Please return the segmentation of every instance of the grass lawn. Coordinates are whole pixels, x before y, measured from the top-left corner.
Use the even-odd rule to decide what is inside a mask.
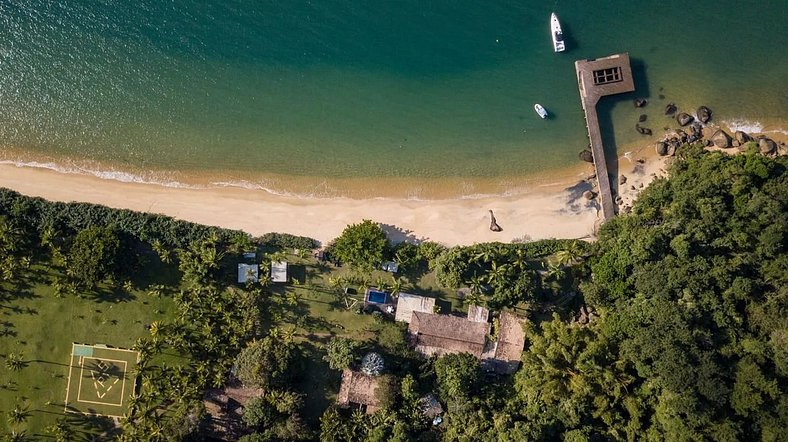
[[[121,294],[105,290],[78,297],[70,295],[60,298],[55,297],[53,288],[45,282],[54,275],[46,268],[36,267],[32,271],[38,280],[28,282],[24,287],[3,287],[4,291],[0,291],[0,323],[4,331],[0,339],[0,354],[5,357],[10,353],[22,354],[24,368],[14,371],[4,366],[0,372],[0,427],[3,433],[10,431],[7,413],[17,405],[27,406],[28,414],[26,421],[14,427],[18,430],[24,429],[29,437],[46,436],[45,428],[63,416],[78,429],[95,434],[101,427],[113,425],[109,419],[88,417],[78,414],[63,414],[72,348],[72,343],[103,344],[115,347],[130,348],[138,338],[150,334],[145,326],[155,320],[169,320],[175,309],[172,299],[168,296],[156,297],[140,291]]]
[[[0,369],[0,431],[6,432],[12,429],[6,419],[7,413],[18,404],[28,409],[27,419],[13,428],[33,437],[46,436],[46,427],[63,417],[78,430],[93,434],[112,426],[111,419],[72,413],[64,414],[67,383],[73,343],[106,345],[119,348],[131,348],[137,339],[149,335],[147,326],[154,321],[172,322],[177,311],[170,295],[156,295],[143,291],[126,292],[105,287],[78,296],[68,295],[58,298],[50,284],[55,276],[62,277],[46,267],[36,266],[29,272],[35,279],[27,279],[21,287],[0,286],[0,325],[4,331],[0,337],[0,355],[20,354],[25,366],[19,370]],[[265,289],[264,320],[268,325],[292,332],[304,354],[302,376],[292,385],[296,390],[306,394],[304,418],[314,427],[323,411],[334,402],[339,387],[340,373],[330,369],[322,359],[326,342],[336,334],[371,343],[377,336],[379,328],[372,315],[359,313],[349,305],[363,306],[364,289],[369,286],[389,285],[393,282],[391,274],[381,271],[360,275],[345,267],[338,268],[287,255],[297,282],[271,285]],[[400,276],[402,292],[435,297],[442,313],[464,313],[465,309],[455,292],[438,287],[434,273]],[[156,262],[136,274],[135,287],[147,287],[153,284],[162,285],[166,293],[178,288],[179,280],[176,268]],[[89,388],[93,382],[83,376],[83,393],[97,394]],[[336,286],[331,280],[352,277],[354,282]],[[353,287],[358,293],[347,297],[343,295],[342,286]],[[229,267],[226,281],[234,277],[236,262]],[[126,387],[133,388],[133,376],[124,375]],[[110,364],[108,370],[120,371],[121,367]],[[69,405],[73,407],[74,399],[69,397]],[[123,408],[117,406],[112,415]]]

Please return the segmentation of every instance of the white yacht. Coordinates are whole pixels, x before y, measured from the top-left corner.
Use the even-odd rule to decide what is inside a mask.
[[[545,108],[541,105],[537,103],[537,104],[534,105],[534,109],[539,116],[543,119],[547,119],[548,113]]]
[[[555,52],[561,52],[565,50],[565,45],[560,23],[555,13],[551,13],[551,34],[553,42]]]

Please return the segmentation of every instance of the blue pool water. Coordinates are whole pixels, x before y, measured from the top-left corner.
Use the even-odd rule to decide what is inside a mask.
[[[387,295],[385,292],[377,291],[369,291],[368,296],[368,302],[373,303],[379,304],[383,304],[385,303],[387,299]]]

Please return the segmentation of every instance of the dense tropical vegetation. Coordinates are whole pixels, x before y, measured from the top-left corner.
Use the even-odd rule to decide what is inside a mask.
[[[203,401],[206,392],[236,381],[262,392],[247,403],[239,420],[241,441],[323,440],[330,441],[688,440],[784,440],[788,421],[788,260],[785,248],[788,225],[788,159],[762,157],[754,151],[732,156],[687,146],[671,166],[669,179],[659,179],[643,192],[629,214],[607,222],[593,245],[571,239],[447,248],[431,242],[390,244],[382,228],[369,220],[349,227],[328,248],[328,258],[339,266],[313,259],[308,252],[318,245],[313,239],[277,234],[254,238],[240,232],[190,224],[165,217],[82,204],[53,203],[0,189],[0,352],[5,370],[0,373],[0,409],[4,435],[11,440],[202,440],[211,433],[212,421]],[[371,285],[394,292],[405,291],[435,296],[443,313],[461,312],[470,304],[483,304],[495,311],[509,309],[529,318],[521,367],[512,377],[487,374],[475,358],[465,353],[425,360],[408,347],[404,325],[365,311],[358,292]],[[139,350],[138,381],[128,413],[117,428],[109,419],[61,413],[70,342],[99,342]],[[378,397],[383,408],[372,415],[333,406],[342,369],[357,369],[379,379]],[[263,264],[259,282],[235,284],[236,266],[246,251],[258,251],[254,262]],[[285,259],[291,264],[293,283],[271,286],[266,270],[268,263]],[[440,421],[423,415],[424,396],[434,394],[445,410]],[[376,269],[384,259],[398,262],[401,270],[397,278]]]

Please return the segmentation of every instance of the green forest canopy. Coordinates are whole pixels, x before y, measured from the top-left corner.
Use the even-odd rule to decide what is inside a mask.
[[[255,286],[231,290],[221,262],[226,253],[254,246],[312,248],[314,240],[277,234],[255,239],[242,233],[190,224],[169,218],[80,204],[51,203],[0,189],[0,295],[5,306],[13,307],[23,281],[35,274],[70,293],[96,284],[103,290],[106,271],[112,284],[127,280],[149,264],[152,249],[166,261],[172,251],[180,281],[175,290],[163,290],[176,304],[175,319],[150,324],[150,337],[138,341],[143,388],[125,429],[124,440],[193,440],[206,429],[201,401],[205,388],[222,385],[233,370],[270,390],[271,400],[257,401],[247,419],[246,440],[294,440],[316,438],[329,441],[658,440],[783,440],[788,423],[786,384],[788,369],[788,265],[785,248],[788,225],[788,160],[767,158],[752,152],[736,155],[708,152],[699,147],[682,148],[666,179],[659,179],[642,192],[631,213],[608,221],[591,247],[571,241],[546,241],[527,244],[486,244],[448,249],[399,247],[400,257],[447,288],[477,283],[483,295],[478,299],[495,307],[531,307],[521,368],[511,377],[485,377],[476,361],[464,354],[426,361],[404,347],[403,332],[394,323],[379,323],[375,337],[340,346],[307,361],[308,335],[295,340],[271,325],[283,326],[280,308],[298,308],[300,301]],[[368,351],[379,351],[387,361],[387,407],[369,417],[328,406],[318,425],[308,428],[300,416],[304,391],[294,382],[308,365],[324,364],[329,377],[339,375],[336,369],[352,366]],[[536,257],[567,255],[560,262],[572,279],[570,289],[579,293],[572,303],[555,309],[546,276],[535,271]],[[363,236],[375,242],[374,256],[358,255],[351,243],[343,259],[360,256],[359,266],[373,265],[391,251],[374,229],[363,222]],[[442,425],[434,426],[420,412],[420,397],[429,392],[437,394],[446,411]],[[6,367],[28,371],[19,353],[6,353]],[[580,308],[596,312],[592,321],[576,321]],[[59,276],[47,277],[38,265],[51,262]],[[176,354],[187,363],[174,363],[163,354]],[[5,335],[0,342],[13,342],[13,335]],[[103,267],[91,273],[91,262]],[[99,246],[85,238],[101,239]]]

